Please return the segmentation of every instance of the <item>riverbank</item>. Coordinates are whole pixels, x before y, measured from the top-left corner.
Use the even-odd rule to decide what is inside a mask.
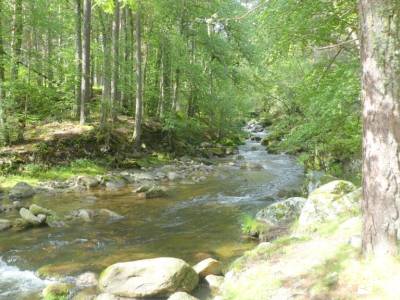
[[[343,181],[333,181],[318,188],[310,194],[298,212],[298,217],[293,220],[288,234],[284,235],[273,241],[260,243],[255,249],[247,252],[233,263],[225,276],[225,280],[221,285],[219,295],[213,299],[233,300],[274,299],[284,300],[295,299],[397,299],[400,290],[397,283],[399,279],[400,269],[400,264],[397,258],[391,259],[384,258],[373,260],[361,256],[361,229],[362,225],[361,208],[361,190],[356,188],[352,183]],[[267,218],[272,219],[274,210]],[[294,208],[286,206],[287,211]]]
[[[8,189],[18,182],[23,181],[35,186],[40,182],[55,180],[60,181],[65,181],[77,176],[88,176],[105,175],[110,172],[119,170],[151,168],[167,164],[173,164],[176,159],[188,160],[190,158],[205,162],[209,159],[233,154],[246,137],[238,130],[233,130],[229,136],[224,138],[217,138],[214,133],[208,130],[192,132],[178,136],[162,127],[159,122],[148,120],[143,127],[143,142],[140,149],[135,150],[133,142],[131,138],[133,133],[133,118],[120,117],[114,122],[112,127],[102,128],[96,123],[82,126],[75,122],[59,122],[32,124],[26,128],[24,141],[10,146],[0,148],[0,188]]]

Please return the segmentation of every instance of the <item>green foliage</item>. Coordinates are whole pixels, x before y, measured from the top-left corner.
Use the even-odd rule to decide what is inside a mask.
[[[267,224],[264,223],[257,220],[253,217],[250,215],[244,215],[242,219],[242,224],[241,228],[243,233],[250,236],[257,237],[261,234],[267,232],[268,228]]]
[[[256,74],[257,84],[266,91],[265,95],[259,96],[263,104],[269,123],[273,123],[269,135],[263,142],[272,153],[281,151],[299,155],[299,161],[309,168],[325,170],[336,175],[342,175],[343,167],[360,158],[361,150],[360,91],[359,71],[360,67],[358,51],[353,42],[341,43],[352,39],[357,27],[356,7],[354,1],[345,0],[339,1],[310,1],[274,0],[268,2],[268,7],[261,18],[262,26],[258,32],[265,39],[263,43],[268,49],[264,57],[267,66]]]

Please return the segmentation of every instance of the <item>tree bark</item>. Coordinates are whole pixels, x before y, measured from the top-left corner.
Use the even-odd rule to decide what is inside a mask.
[[[106,18],[107,16],[100,12],[100,21],[102,29],[103,66],[103,77],[102,104],[101,121],[101,125],[104,126],[109,118],[109,112],[111,105],[111,68],[110,70],[111,62],[111,41],[109,28],[109,24]]]
[[[81,94],[82,94],[80,109],[80,124],[84,124],[86,121],[86,104],[90,101],[91,93],[90,89],[91,87],[91,78],[90,74],[91,68],[91,53],[90,49],[91,29],[91,0],[84,0],[83,17],[83,26],[82,65],[83,70],[82,74]]]
[[[75,39],[76,47],[75,51],[76,67],[76,84],[75,88],[76,114],[76,118],[79,119],[80,115],[80,110],[82,94],[81,88],[82,82],[82,4],[81,0],[75,0],[75,7],[76,10],[75,15],[75,29],[76,41]]]
[[[120,20],[120,5],[119,0],[115,0],[114,3],[115,7],[114,8],[114,15],[112,27],[112,71],[111,92],[112,118],[115,119],[118,106],[119,106],[119,93],[118,89],[119,77],[119,42]]]
[[[22,23],[23,16],[22,15],[22,0],[14,0],[13,7],[12,35],[12,40],[11,44],[12,54],[11,78],[13,81],[18,79],[18,74],[19,66],[18,62],[20,58],[22,43],[23,24]]]
[[[76,70],[75,79],[76,83],[75,88],[76,118],[79,119],[81,109],[82,93],[81,87],[82,85],[82,0],[75,0],[75,58]]]
[[[136,96],[135,119],[135,124],[134,133],[133,137],[135,141],[135,147],[138,151],[141,145],[142,121],[142,108],[143,102],[142,95],[143,97],[142,90],[143,86],[142,75],[142,44],[141,37],[142,39],[141,32],[141,4],[138,0],[138,9],[136,15],[136,75],[136,86],[137,84],[136,92]]]
[[[165,97],[165,51],[164,42],[162,41],[161,51],[160,68],[160,79],[159,84],[160,94],[159,99],[157,112],[157,116],[159,119],[163,117],[164,113]]]
[[[371,254],[375,256],[388,255],[394,255],[398,252],[396,244],[399,224],[400,196],[400,54],[398,50],[400,46],[399,36],[400,30],[400,7],[396,0],[360,0],[360,7],[362,39],[361,55],[363,68],[362,82],[363,88],[363,120],[364,124],[363,133],[363,212],[364,216],[363,233],[363,250],[365,254]]]
[[[5,55],[3,41],[3,26],[1,18],[0,20],[0,134],[2,139],[4,143],[8,144],[9,143],[9,139],[8,132],[6,129],[6,123],[4,111],[4,101],[5,95],[3,87],[3,85],[5,81],[5,66],[4,68]],[[0,0],[0,15],[2,14],[3,10],[3,0]]]

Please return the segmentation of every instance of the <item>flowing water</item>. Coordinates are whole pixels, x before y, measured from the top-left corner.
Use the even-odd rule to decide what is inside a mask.
[[[32,202],[54,210],[61,215],[78,208],[107,208],[126,217],[118,222],[97,221],[88,223],[81,222],[71,224],[66,228],[38,228],[18,233],[10,232],[0,233],[0,299],[24,299],[24,296],[39,292],[48,283],[38,278],[34,272],[40,268],[50,274],[76,275],[86,271],[99,272],[109,265],[116,262],[163,256],[169,256],[181,258],[193,264],[206,257],[211,256],[227,262],[254,246],[254,242],[244,239],[241,234],[241,221],[244,214],[252,214],[264,207],[283,190],[297,190],[303,181],[303,169],[296,164],[294,159],[286,155],[269,155],[258,142],[248,141],[240,147],[241,163],[256,163],[262,165],[263,169],[253,170],[241,169],[235,157],[219,160],[216,173],[201,183],[170,186],[171,190],[167,198],[142,200],[137,197],[131,188],[114,193],[99,191],[88,194],[70,194],[51,196],[37,196]],[[266,133],[258,133],[261,137]],[[228,163],[236,161],[235,165]],[[96,201],[90,195],[96,196]]]

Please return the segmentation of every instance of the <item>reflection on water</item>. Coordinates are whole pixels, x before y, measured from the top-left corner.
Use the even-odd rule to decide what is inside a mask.
[[[100,271],[105,267],[116,262],[162,256],[179,257],[193,264],[209,255],[227,261],[254,245],[250,242],[241,238],[240,221],[244,213],[254,213],[267,204],[265,200],[275,197],[280,190],[297,188],[301,183],[303,171],[292,158],[284,155],[272,155],[267,153],[259,143],[248,141],[240,149],[241,161],[234,158],[222,159],[215,174],[202,183],[172,186],[169,196],[165,198],[146,200],[138,199],[131,188],[115,193],[100,191],[93,193],[97,200],[82,194],[73,194],[44,197],[37,197],[33,201],[42,206],[55,210],[61,215],[78,208],[107,208],[126,217],[118,222],[97,221],[90,223],[78,222],[66,228],[38,228],[20,233],[0,233],[0,248],[2,259],[0,263],[0,300],[4,293],[14,289],[16,295],[21,295],[26,288],[39,290],[45,284],[30,272],[21,272],[16,267],[26,270],[36,270],[40,268],[51,274],[57,273],[73,275],[86,271]],[[253,170],[240,169],[238,163],[256,163],[262,165],[263,169]]]

